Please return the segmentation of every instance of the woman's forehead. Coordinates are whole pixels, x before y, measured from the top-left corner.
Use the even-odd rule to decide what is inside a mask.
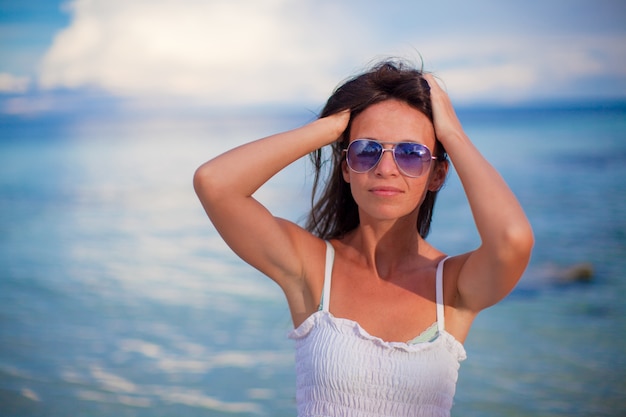
[[[428,117],[420,111],[404,102],[396,100],[387,100],[368,107],[351,121],[350,141],[360,138],[368,138],[386,142],[413,141],[427,144],[426,140],[434,144],[435,139],[434,128]]]

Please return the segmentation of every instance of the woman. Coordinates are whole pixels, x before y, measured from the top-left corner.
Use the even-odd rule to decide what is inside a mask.
[[[346,82],[333,93],[318,120],[299,128],[240,146],[202,165],[195,174],[194,186],[207,214],[227,244],[244,260],[274,280],[286,295],[295,330],[290,335],[296,342],[297,402],[299,416],[449,416],[461,360],[465,358],[463,343],[477,313],[503,299],[515,286],[528,263],[533,243],[532,230],[519,203],[499,174],[481,155],[464,132],[449,99],[431,75],[390,60]],[[287,220],[276,218],[251,195],[271,177],[297,159],[316,151],[316,187],[323,167],[319,149],[332,144],[330,177],[321,193],[314,190],[315,203],[306,230]],[[480,247],[470,252],[449,257],[426,241],[436,195],[448,172],[447,155],[453,163],[463,184],[481,240]]]

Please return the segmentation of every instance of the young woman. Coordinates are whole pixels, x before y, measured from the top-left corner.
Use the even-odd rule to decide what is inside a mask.
[[[465,134],[448,97],[431,75],[393,61],[384,62],[343,84],[330,97],[319,119],[302,127],[240,146],[202,165],[195,174],[194,187],[208,215],[223,239],[242,259],[274,280],[285,293],[295,328],[289,336],[296,340],[297,403],[299,416],[449,416],[452,405],[460,362],[466,355],[462,344],[477,313],[501,300],[515,287],[528,262],[533,244],[532,230],[518,201],[496,170],[487,162]],[[448,155],[455,166],[466,193],[481,240],[478,249],[450,257],[426,242],[435,198],[448,172]],[[315,201],[306,229],[274,216],[251,195],[271,177],[297,159],[314,152],[317,171],[314,190]],[[332,145],[330,176],[322,182],[324,189],[317,191],[323,166],[321,147]]]

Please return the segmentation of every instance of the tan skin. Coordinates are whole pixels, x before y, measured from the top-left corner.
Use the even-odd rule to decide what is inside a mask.
[[[350,183],[353,195],[359,207],[360,225],[343,238],[332,241],[336,253],[329,310],[334,316],[358,322],[368,333],[387,341],[409,341],[436,321],[435,274],[437,265],[446,255],[420,237],[415,226],[419,207],[428,189],[437,190],[443,182],[448,168],[447,163],[432,163],[428,173],[418,178],[405,177],[398,169],[390,152],[386,152],[378,165],[367,173],[354,173],[343,163],[343,179]],[[352,120],[351,139],[367,137],[385,142],[416,141],[434,149],[435,133],[446,148],[464,187],[481,240],[478,249],[447,259],[444,271],[444,294],[446,331],[463,343],[477,313],[503,299],[518,282],[528,262],[533,244],[532,230],[516,198],[497,172],[482,156],[465,134],[447,95],[430,75],[425,76],[431,87],[434,124],[424,115],[404,102],[389,100],[369,107]],[[326,246],[323,241],[294,223],[275,217],[251,195],[278,171],[314,150],[336,141],[347,126],[350,114],[343,112],[313,122],[300,128],[268,137],[236,148],[202,165],[194,176],[195,189],[209,217],[225,241],[242,259],[274,280],[285,293],[295,328],[317,310],[322,292]]]

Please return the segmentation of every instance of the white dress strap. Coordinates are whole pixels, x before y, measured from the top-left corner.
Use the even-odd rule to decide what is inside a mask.
[[[437,314],[437,321],[439,333],[445,330],[444,306],[443,287],[443,272],[444,262],[450,257],[448,256],[439,262],[436,273],[436,292]]]
[[[326,241],[327,248],[326,249],[325,272],[322,298],[320,302],[320,310],[328,312],[330,303],[330,295],[332,272],[332,268],[333,268],[335,252],[333,247],[329,241]]]

